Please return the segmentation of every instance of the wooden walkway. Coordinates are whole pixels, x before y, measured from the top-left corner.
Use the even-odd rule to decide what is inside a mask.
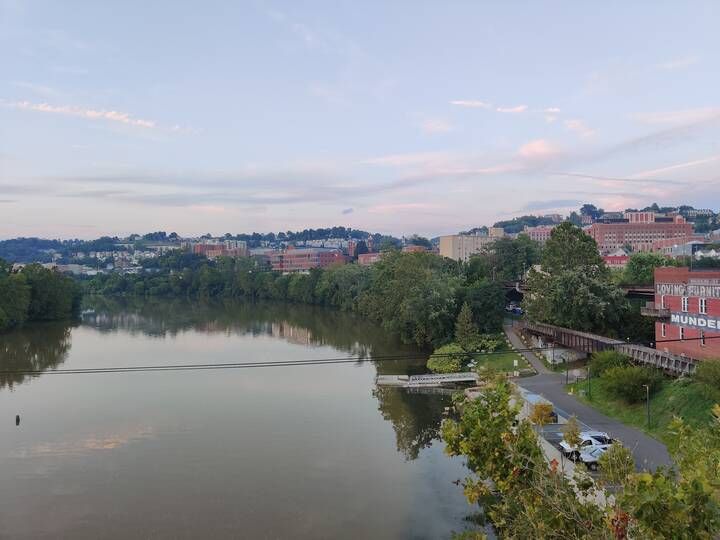
[[[671,375],[678,376],[692,374],[695,370],[698,361],[692,358],[639,345],[629,343],[603,336],[542,323],[533,323],[526,321],[520,321],[518,325],[523,331],[548,338],[552,341],[563,346],[590,353],[612,349],[628,356],[636,363],[649,365],[661,369]]]

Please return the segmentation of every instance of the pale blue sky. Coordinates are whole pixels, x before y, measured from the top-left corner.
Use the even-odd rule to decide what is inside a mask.
[[[397,234],[445,234],[525,213],[565,212],[587,201],[615,209],[655,202],[720,207],[720,2],[364,2],[335,0],[323,2],[40,1],[0,0],[0,238],[22,235],[90,237],[161,229],[186,234],[263,231],[342,225]]]

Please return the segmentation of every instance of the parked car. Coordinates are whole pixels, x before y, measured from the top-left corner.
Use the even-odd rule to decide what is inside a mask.
[[[598,446],[586,451],[581,451],[577,461],[584,463],[589,470],[596,471],[598,468],[599,462],[599,458],[607,451],[607,447]]]
[[[580,456],[581,452],[586,452],[596,448],[600,448],[607,449],[615,440],[610,437],[607,433],[598,431],[585,431],[580,433],[581,442],[578,447],[571,446],[564,440],[559,443],[560,449],[566,457],[577,460]]]

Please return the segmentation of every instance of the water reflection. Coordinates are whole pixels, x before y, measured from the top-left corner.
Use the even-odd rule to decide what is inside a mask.
[[[383,359],[382,365],[378,363],[378,373],[404,373],[409,368],[412,373],[422,372],[428,353],[401,343],[377,326],[352,314],[321,307],[267,302],[251,303],[239,302],[138,299],[117,300],[97,297],[90,299],[86,305],[94,311],[83,316],[83,323],[92,326],[102,332],[114,332],[121,331],[161,338],[172,337],[187,331],[277,337],[298,345],[330,346],[362,359]],[[385,361],[387,356],[402,356],[397,362]]]
[[[0,448],[0,537],[17,538],[343,538],[442,538],[464,527],[465,500],[452,481],[467,474],[461,459],[447,459],[437,438],[443,409],[451,398],[443,394],[410,394],[402,389],[375,389],[374,376],[379,373],[404,373],[422,371],[426,353],[402,344],[375,326],[348,314],[320,308],[275,304],[206,303],[176,301],[112,302],[96,299],[82,325],[72,329],[62,325],[35,325],[0,337],[3,369],[28,370],[62,368],[76,370],[114,366],[226,363],[249,358],[267,361],[357,356],[363,359],[353,363],[257,369],[44,376],[11,392],[0,391]],[[19,385],[26,377],[18,375],[2,381],[4,386]],[[387,355],[407,355],[387,362],[381,359]],[[11,420],[18,412],[23,418],[19,427]]]
[[[71,347],[71,325],[67,323],[35,323],[14,331],[0,334],[0,390],[6,388],[13,389],[15,385],[21,384],[37,376],[11,372],[43,371],[56,368],[65,361]]]
[[[377,387],[373,393],[379,404],[379,409],[384,419],[392,423],[396,436],[397,450],[403,454],[407,460],[415,460],[423,448],[430,447],[435,440],[439,439],[443,408],[450,405],[450,398],[447,394],[426,392],[416,393],[404,389],[389,387]]]
[[[93,311],[83,316],[83,323],[104,332],[127,332],[160,338],[171,337],[190,330],[203,332],[275,337],[297,345],[316,346],[330,346],[362,359],[375,359],[374,364],[378,374],[420,373],[424,371],[427,354],[400,342],[374,325],[351,314],[320,307],[277,303],[204,302],[181,300],[114,300],[96,297],[89,305]],[[421,449],[429,447],[433,441],[438,439],[443,410],[450,400],[448,395],[425,393],[419,394],[396,388],[378,388],[372,391],[383,418],[392,423],[396,436],[398,450],[408,460],[416,460]]]

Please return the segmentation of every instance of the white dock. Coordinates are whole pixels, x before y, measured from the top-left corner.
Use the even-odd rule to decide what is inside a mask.
[[[477,383],[478,379],[478,375],[473,372],[462,372],[458,373],[409,375],[380,375],[376,377],[376,384],[382,386],[392,386],[409,388],[430,387],[463,382]]]

